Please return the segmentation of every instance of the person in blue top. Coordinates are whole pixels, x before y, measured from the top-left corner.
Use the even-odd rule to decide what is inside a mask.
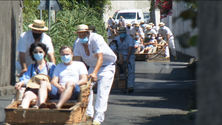
[[[54,77],[53,76],[54,70],[56,67],[56,65],[55,64],[51,62],[47,62],[45,59],[45,58],[47,54],[48,49],[44,43],[38,42],[34,42],[36,43],[31,44],[29,51],[30,56],[33,61],[35,61],[35,64],[33,64],[29,65],[27,72],[26,71],[20,79],[20,82],[16,83],[15,85],[15,89],[20,90],[22,86],[26,86],[28,82],[31,78],[32,77],[38,74],[45,74],[51,77],[50,78]],[[26,90],[24,94],[24,97],[20,106],[18,107],[21,108],[29,108],[30,103],[32,100],[36,100],[38,96],[38,89],[28,88],[26,88]],[[38,99],[37,101],[37,106],[38,104]]]

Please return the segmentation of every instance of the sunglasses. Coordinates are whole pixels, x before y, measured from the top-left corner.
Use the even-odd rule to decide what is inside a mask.
[[[35,51],[33,52],[34,54],[39,53],[43,53],[43,51],[37,51],[39,52]]]

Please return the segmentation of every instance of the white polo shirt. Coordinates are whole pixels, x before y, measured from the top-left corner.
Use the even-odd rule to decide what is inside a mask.
[[[136,31],[135,27],[131,30],[131,34],[133,35],[133,38],[135,38],[135,34],[138,33],[143,37],[144,37],[144,35],[143,31],[141,27],[138,27],[140,28]]]
[[[157,32],[153,29],[149,30],[151,31],[146,30],[145,33],[144,32],[146,39],[148,37],[147,33],[154,34],[157,36]]]
[[[33,63],[34,63],[29,55],[29,49],[31,44],[35,42],[35,39],[33,37],[32,31],[26,31],[28,32],[23,32],[20,36],[20,38],[18,42],[17,51],[26,53],[26,58],[25,56],[26,61],[26,65],[28,66]],[[46,45],[48,49],[48,53],[53,53],[54,51],[53,45],[51,39],[47,34],[43,33],[42,33],[40,41],[41,42],[45,44],[46,44]]]
[[[130,28],[126,27],[126,34],[130,35],[131,33],[132,28],[133,29],[132,25]]]
[[[81,56],[83,60],[87,65],[91,67],[95,67],[96,65],[97,59],[95,55],[95,54],[99,53],[103,53],[103,61],[102,66],[104,66],[111,65],[115,63],[117,58],[115,54],[110,48],[104,40],[102,36],[96,33],[94,33],[90,32],[88,44],[89,52],[90,50],[90,56],[86,55],[83,44],[81,43],[79,39],[76,41],[75,46],[74,52],[74,56]]]
[[[108,23],[111,27],[113,24],[114,19],[113,21],[113,19],[109,19],[108,22]]]
[[[126,37],[123,42],[121,42],[120,37],[120,35],[116,37],[115,40],[117,40],[118,48],[117,52],[118,51],[120,53],[121,53],[126,56],[127,54],[128,56],[128,51],[129,47],[134,47],[134,40],[130,35],[126,35]],[[131,55],[134,54],[132,51]]]
[[[171,31],[168,27],[164,26],[163,25],[163,29],[159,29],[158,33],[162,35],[164,38],[164,40],[167,40],[167,34],[171,35],[170,36],[170,39],[174,38],[173,37],[173,35]]]

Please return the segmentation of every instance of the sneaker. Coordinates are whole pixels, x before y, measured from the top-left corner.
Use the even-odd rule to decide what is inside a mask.
[[[47,108],[47,104],[46,103],[42,103],[41,105],[40,103],[39,109],[43,108]]]
[[[128,93],[130,93],[134,92],[134,91],[133,87],[129,87],[128,89]]]
[[[170,59],[170,57],[165,57],[165,59]]]
[[[92,125],[100,125],[100,123],[96,121],[94,121],[93,120]]]
[[[39,109],[40,108],[36,105],[31,108],[35,109]]]
[[[16,108],[18,108],[22,109],[23,107],[24,106],[20,105]]]

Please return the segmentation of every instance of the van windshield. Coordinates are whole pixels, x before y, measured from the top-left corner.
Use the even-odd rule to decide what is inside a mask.
[[[118,13],[117,19],[119,19],[121,15],[122,16],[123,16],[124,19],[135,19],[136,17],[136,13],[134,12],[130,13],[126,12],[128,13]]]

